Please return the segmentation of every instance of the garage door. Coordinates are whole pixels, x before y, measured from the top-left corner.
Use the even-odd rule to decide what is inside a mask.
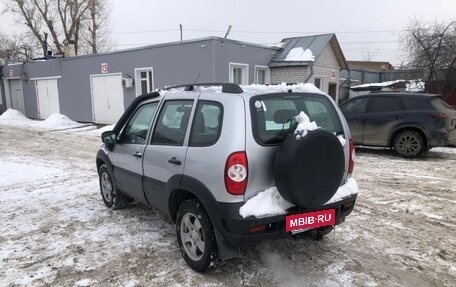
[[[19,111],[24,114],[25,114],[24,104],[23,97],[21,80],[11,80],[9,81],[10,87],[11,104],[11,108],[12,108]]]
[[[45,80],[36,80],[36,87],[38,103],[38,117],[41,119],[45,119],[53,113],[60,113],[59,97],[58,92],[57,79],[49,79]]]
[[[123,91],[121,83],[121,75],[114,75],[91,76],[92,100],[93,106],[93,122],[101,124],[111,124],[116,123],[124,111],[124,102]]]

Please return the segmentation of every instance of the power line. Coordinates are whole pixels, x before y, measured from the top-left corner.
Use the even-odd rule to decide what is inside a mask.
[[[402,30],[372,30],[350,31],[263,31],[241,30],[232,30],[231,33],[256,34],[328,34],[332,33],[341,34],[355,34],[378,33],[397,33],[407,31],[406,29]],[[162,29],[160,30],[152,30],[134,31],[114,32],[111,34],[139,34],[167,32],[178,32],[180,29]],[[192,32],[211,32],[222,33],[226,32],[225,30],[207,29],[186,29],[183,31]]]

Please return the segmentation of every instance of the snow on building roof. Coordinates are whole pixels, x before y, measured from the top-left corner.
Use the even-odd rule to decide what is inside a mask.
[[[290,51],[285,58],[284,61],[314,61],[315,59],[315,57],[310,49],[306,49],[305,51],[302,47],[297,47],[290,50]]]
[[[308,65],[314,61],[323,51],[329,43],[333,49],[341,68],[347,68],[347,65],[341,49],[336,37],[335,34],[324,34],[322,35],[316,35],[300,37],[288,38],[282,40],[282,48],[273,58],[269,66],[272,67],[297,66],[303,66]],[[287,60],[287,57],[292,50],[300,47],[303,51],[310,50],[312,53],[313,59],[306,58],[291,60]]]

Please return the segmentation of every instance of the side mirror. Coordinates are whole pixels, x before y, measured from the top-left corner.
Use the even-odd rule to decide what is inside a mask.
[[[102,142],[108,145],[111,145],[116,143],[117,134],[113,131],[106,131],[101,134]]]

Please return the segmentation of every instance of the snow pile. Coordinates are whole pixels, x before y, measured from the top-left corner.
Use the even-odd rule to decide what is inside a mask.
[[[48,118],[43,121],[39,120],[32,120],[26,117],[19,111],[13,109],[9,109],[0,116],[0,124],[4,124],[14,126],[29,128],[33,129],[54,130],[63,130],[77,128],[86,127],[87,129],[91,129],[95,127],[94,125],[90,124],[82,124],[74,121],[70,119],[64,115],[55,113],[51,114]]]
[[[337,137],[339,140],[342,146],[344,147],[346,143],[346,140],[343,135],[338,135]]]
[[[26,117],[19,111],[12,109],[7,109],[4,113],[0,115],[0,121],[5,122],[10,122],[8,121],[15,122],[30,122],[31,120]]]
[[[42,126],[45,128],[52,129],[57,129],[70,128],[83,126],[83,124],[78,123],[70,119],[66,116],[61,114],[53,113],[47,119],[42,122]]]
[[[310,118],[302,111],[301,111],[298,116],[295,117],[296,121],[298,124],[296,129],[294,132],[295,136],[296,134],[296,139],[298,140],[306,136],[308,131],[312,131],[318,129],[318,127],[315,121],[310,122]]]
[[[350,177],[346,182],[345,184],[339,187],[336,193],[329,201],[324,204],[325,205],[336,202],[354,194],[358,194],[359,191],[357,182],[354,178]]]
[[[239,214],[244,218],[251,216],[258,218],[286,214],[288,208],[295,206],[295,205],[287,201],[283,198],[275,187],[272,187],[264,191],[260,192],[255,196],[249,199],[240,209]],[[322,206],[324,206],[339,201],[351,195],[358,194],[358,184],[354,178],[349,178],[344,185],[340,186],[334,196]]]
[[[416,79],[418,80],[410,80],[410,83],[407,83],[406,91],[411,92],[423,92],[425,89],[425,82],[421,81],[421,79]]]
[[[283,47],[285,44],[285,42],[278,42],[280,43],[275,43],[268,46],[274,48],[279,48],[279,49],[283,48]]]
[[[350,87],[350,89],[356,89],[363,88],[376,87],[385,88],[393,85],[399,83],[404,82],[408,82],[404,80],[395,80],[393,81],[389,81],[378,83],[370,83],[354,86]]]
[[[243,85],[240,86],[244,92],[249,93],[255,94],[280,93],[284,93],[290,90],[294,92],[309,93],[315,93],[324,95],[328,94],[319,89],[314,85],[310,83],[300,83],[291,85],[287,85],[285,82],[280,84],[266,85],[259,84]],[[222,87],[218,85],[210,86],[195,86],[194,91],[210,93],[222,93]],[[160,95],[165,96],[168,94],[178,93],[182,92],[185,88],[175,88],[170,90],[164,90],[160,91]]]
[[[315,59],[315,57],[310,49],[306,49],[305,51],[302,47],[298,47],[291,49],[287,55],[284,60],[287,61],[314,61]]]
[[[259,217],[270,216],[285,214],[287,209],[295,205],[285,200],[279,193],[275,186],[270,188],[259,193],[254,197],[248,200],[239,210],[239,214],[244,218],[251,216]]]
[[[316,93],[325,95],[327,94],[318,89],[315,85],[308,83],[303,84],[303,83],[296,84],[292,85],[287,85],[286,83],[282,83],[277,85],[262,85],[258,84],[246,85],[240,87],[246,92],[257,94],[274,93],[288,92],[290,89],[294,92],[309,93]]]

